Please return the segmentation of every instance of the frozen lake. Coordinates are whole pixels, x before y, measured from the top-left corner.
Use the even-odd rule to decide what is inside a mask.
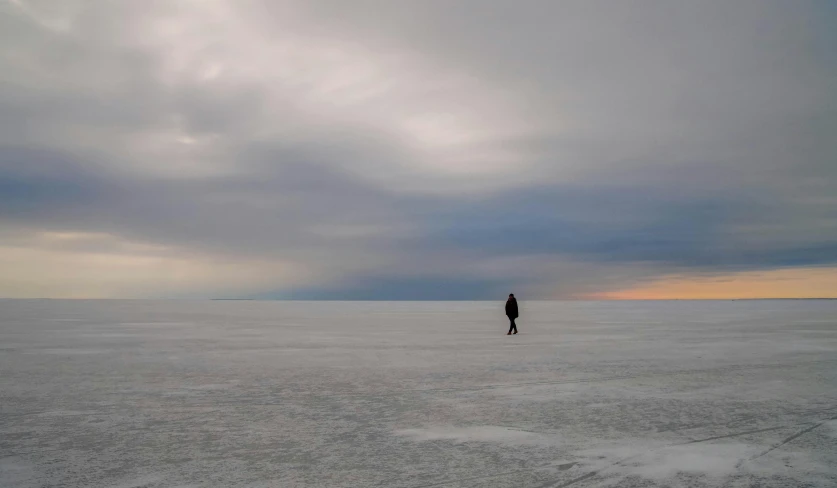
[[[0,487],[389,487],[422,488],[532,487],[837,487],[837,301],[633,302],[521,302],[520,335],[508,337],[502,302],[393,303],[72,301],[0,301]]]

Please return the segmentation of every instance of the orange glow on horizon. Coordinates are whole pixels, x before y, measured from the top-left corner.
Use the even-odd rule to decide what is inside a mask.
[[[768,271],[757,271],[708,276],[694,275],[676,275],[626,289],[595,294],[588,298],[621,300],[711,299],[801,298],[837,298],[837,268],[805,268],[803,269],[787,269]]]

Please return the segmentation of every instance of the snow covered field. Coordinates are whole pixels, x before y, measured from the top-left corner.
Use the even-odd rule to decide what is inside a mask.
[[[398,303],[70,301],[0,301],[0,487],[464,487],[751,487],[837,486],[837,301],[633,302],[521,302],[520,335],[508,337],[502,299],[495,303]]]

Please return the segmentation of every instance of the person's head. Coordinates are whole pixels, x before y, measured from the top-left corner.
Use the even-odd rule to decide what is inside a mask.
[[[509,298],[514,298],[514,294],[512,293],[510,293],[509,296]]]

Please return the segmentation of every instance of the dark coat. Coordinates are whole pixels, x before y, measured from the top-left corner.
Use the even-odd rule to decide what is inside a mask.
[[[517,302],[515,298],[511,297],[507,301],[505,305],[505,311],[506,315],[510,318],[518,318],[519,315]]]

